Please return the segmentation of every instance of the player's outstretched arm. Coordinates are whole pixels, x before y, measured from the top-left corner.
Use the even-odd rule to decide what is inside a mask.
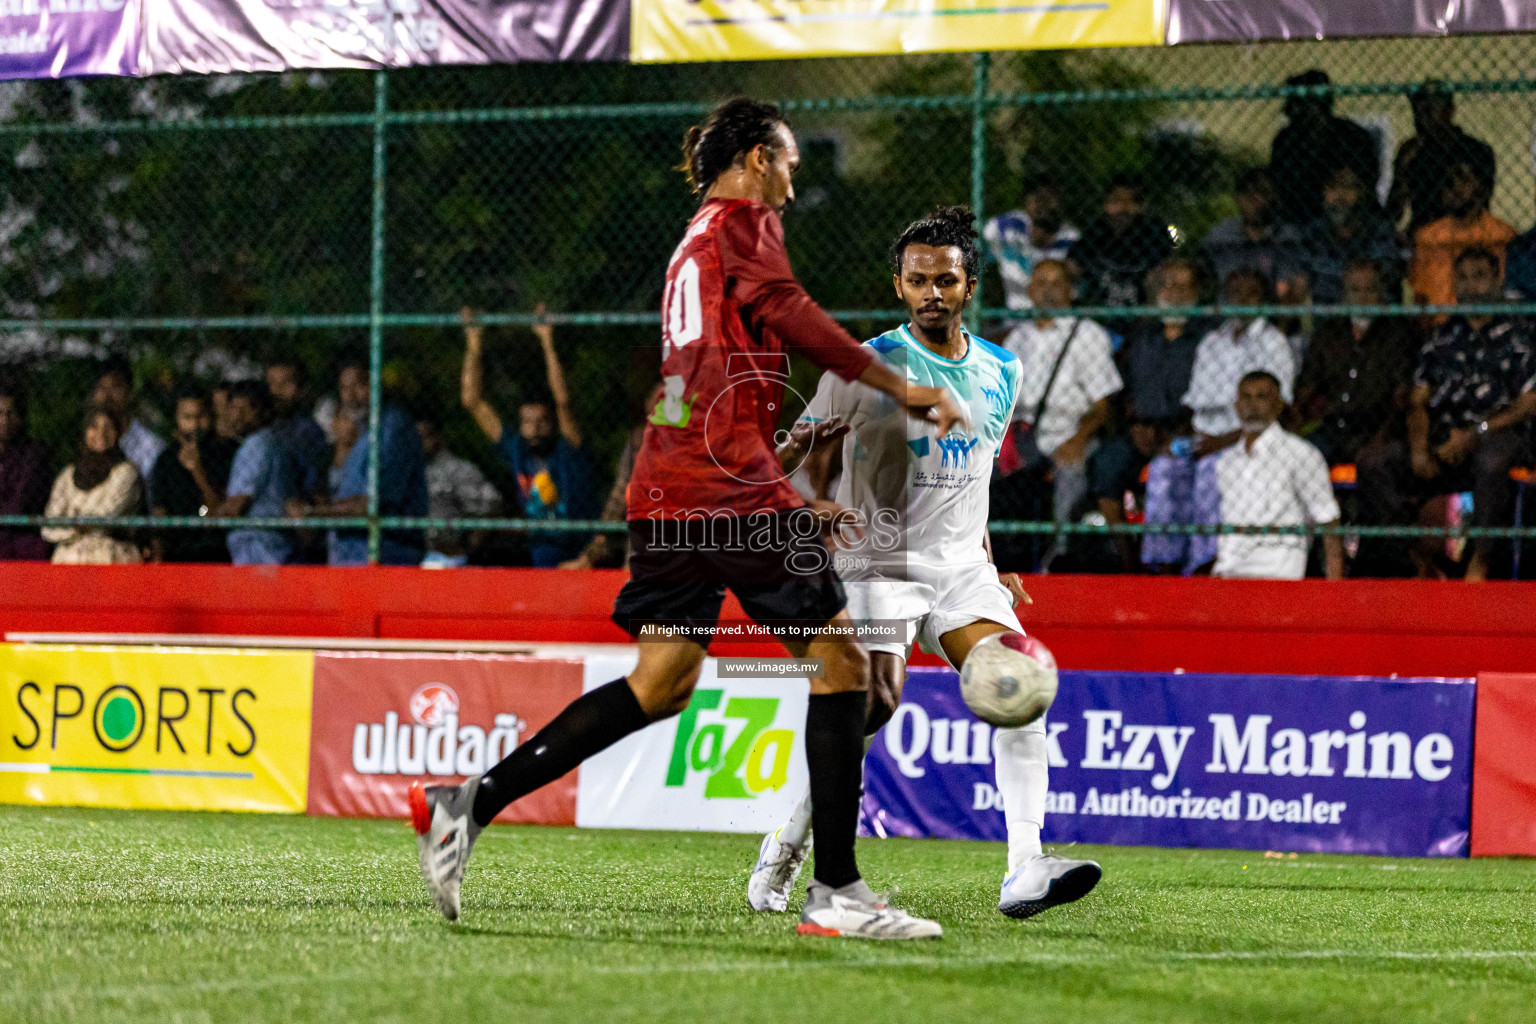
[[[466,346],[461,378],[461,402],[485,435],[494,444],[499,443],[503,433],[503,425],[500,417],[491,405],[484,399],[482,382],[483,344],[483,325],[476,322],[473,310],[467,306],[460,309],[465,331]]]

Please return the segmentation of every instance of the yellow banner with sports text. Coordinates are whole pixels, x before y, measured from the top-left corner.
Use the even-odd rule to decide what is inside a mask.
[[[312,652],[255,650],[0,644],[0,802],[158,809],[304,812],[307,792],[314,660]]]
[[[948,51],[1015,50],[1162,45],[1165,0],[1055,0],[1051,3],[1025,0],[633,0],[631,15],[631,60],[637,62],[721,61]]]

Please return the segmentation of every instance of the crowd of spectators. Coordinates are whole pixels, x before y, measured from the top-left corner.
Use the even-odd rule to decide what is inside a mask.
[[[1060,183],[1040,178],[1026,185],[1023,209],[992,219],[984,233],[1013,310],[1036,309],[996,339],[1020,357],[1023,383],[1014,429],[1045,454],[1033,464],[1009,456],[1024,445],[1006,445],[993,486],[994,516],[1117,525],[1138,519],[1160,530],[1078,539],[1069,549],[1062,536],[1033,550],[1037,567],[1282,578],[1355,574],[1487,577],[1509,557],[1510,544],[1484,536],[1464,545],[1363,536],[1344,544],[1337,531],[1312,546],[1301,527],[1339,525],[1509,527],[1514,522],[1520,470],[1532,464],[1531,422],[1536,416],[1536,364],[1529,318],[1494,314],[1285,315],[1286,305],[1467,305],[1536,298],[1536,227],[1523,235],[1490,212],[1496,170],[1492,148],[1456,125],[1452,93],[1431,81],[1411,95],[1415,132],[1388,163],[1370,130],[1334,113],[1326,91],[1291,94],[1267,164],[1238,174],[1231,197],[1237,212],[1176,255],[1174,231],[1148,211],[1140,180],[1117,175],[1103,192],[1102,216],[1079,234],[1059,216]],[[1073,305],[1108,307],[1145,303],[1171,309],[1150,320],[1073,316]],[[1293,532],[1201,533],[1200,526],[1289,527]],[[1309,71],[1286,82],[1303,90],[1330,84],[1323,71]],[[1215,301],[1219,315],[1202,321],[1176,310]],[[1280,316],[1220,315],[1222,307],[1270,307]]]
[[[1487,578],[1511,546],[1483,536],[1464,546],[1329,533],[1316,545],[1303,533],[1200,533],[1208,525],[1291,528],[1356,524],[1509,526],[1515,515],[1518,470],[1532,462],[1531,422],[1536,416],[1536,358],[1528,318],[1487,313],[1294,315],[1290,305],[1457,305],[1536,299],[1536,227],[1522,235],[1490,211],[1497,172],[1492,148],[1457,125],[1452,93],[1430,82],[1410,95],[1415,134],[1389,156],[1366,127],[1334,113],[1323,71],[1297,74],[1268,161],[1235,176],[1230,215],[1199,240],[1184,239],[1150,208],[1145,182],[1130,173],[1106,181],[1098,213],[1080,229],[1067,221],[1063,183],[1046,175],[1028,180],[1018,209],[990,219],[982,231],[1015,319],[995,339],[1021,360],[1021,394],[993,482],[993,518],[1053,521],[1062,527],[1051,539],[998,539],[998,559],[1011,567],[1281,577],[1413,573]],[[273,358],[262,376],[177,392],[167,439],[140,416],[132,366],[108,361],[85,393],[79,445],[68,462],[28,435],[26,390],[0,382],[0,514],[251,518],[240,528],[107,530],[93,525],[0,529],[0,558],[70,562],[199,561],[365,565],[368,533],[305,520],[370,515],[370,467],[377,462],[376,512],[385,516],[466,519],[505,516],[544,522],[509,556],[503,535],[472,529],[386,530],[381,562],[447,568],[483,562],[569,568],[622,564],[619,537],[559,528],[566,520],[623,519],[627,482],[643,427],[631,430],[605,502],[549,323],[534,325],[547,390],[501,410],[484,388],[485,332],[466,308],[460,404],[485,441],[480,464],[450,449],[440,408],[412,414],[385,395],[372,433],[367,364],[340,364],[329,393],[315,396],[303,361]],[[1065,527],[1080,522],[1160,526],[1145,534],[1074,535]],[[1155,317],[1077,315],[1076,307],[1162,307]],[[645,406],[666,415],[661,385]],[[1187,308],[1215,303],[1215,316],[1191,317]],[[1223,311],[1223,307],[1269,307],[1273,315]]]

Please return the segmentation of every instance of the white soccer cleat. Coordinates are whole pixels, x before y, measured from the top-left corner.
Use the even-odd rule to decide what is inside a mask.
[[[782,842],[778,839],[780,830],[776,830],[763,837],[758,859],[748,881],[748,902],[752,910],[763,912],[783,912],[787,910],[789,896],[805,862],[809,849],[809,843],[796,847]]]
[[[1000,891],[999,912],[1014,919],[1026,919],[1053,907],[1078,900],[1093,890],[1103,876],[1101,866],[1094,861],[1074,860],[1043,854],[1028,858],[1004,880]]]
[[[835,890],[813,880],[808,887],[807,900],[796,932],[801,935],[888,940],[907,940],[943,937],[943,929],[937,922],[912,916],[905,911],[884,905],[863,881],[858,881]]]
[[[418,836],[419,862],[423,877],[438,910],[451,922],[460,915],[460,889],[469,854],[482,829],[473,819],[471,813],[480,779],[475,777],[458,786],[424,786],[419,782],[413,783],[409,793],[412,824]]]

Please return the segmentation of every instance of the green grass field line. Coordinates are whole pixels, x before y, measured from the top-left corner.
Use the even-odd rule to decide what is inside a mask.
[[[743,905],[745,877],[758,845],[753,836],[494,827],[481,839],[466,882],[464,923],[450,926],[431,912],[416,872],[413,842],[404,823],[262,816],[4,807],[0,823],[0,1021],[547,1021],[1030,1022],[1278,1021],[1298,1024],[1531,1021],[1536,981],[1535,864],[1519,861],[1397,860],[1213,851],[1076,848],[1104,862],[1106,880],[1088,900],[1026,922],[1010,922],[994,910],[1004,851],[993,843],[862,840],[859,859],[872,883],[912,910],[940,919],[948,932],[941,942],[878,944],[797,938],[792,915],[754,915]]]

